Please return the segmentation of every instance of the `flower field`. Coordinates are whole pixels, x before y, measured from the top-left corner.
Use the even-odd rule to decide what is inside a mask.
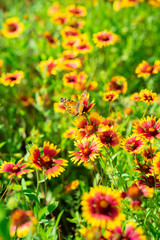
[[[160,240],[160,93],[160,0],[74,0],[60,1],[42,0],[7,0],[0,2],[0,178],[0,240],[106,240]]]

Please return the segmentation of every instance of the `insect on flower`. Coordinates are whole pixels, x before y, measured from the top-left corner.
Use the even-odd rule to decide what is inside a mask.
[[[80,115],[82,114],[84,107],[84,102],[83,104],[86,95],[87,93],[86,89],[81,95],[80,100],[79,98],[78,102],[76,102],[72,100],[65,98],[61,98],[60,100],[66,108],[67,112],[71,113],[70,114],[75,116]]]
[[[125,144],[126,147],[131,151],[133,151],[135,148],[135,144],[133,143],[129,144]]]

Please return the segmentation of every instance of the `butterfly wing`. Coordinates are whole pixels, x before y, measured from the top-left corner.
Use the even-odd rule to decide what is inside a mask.
[[[61,98],[60,100],[66,108],[67,112],[68,112],[72,115],[77,116],[78,114],[77,107],[77,103],[75,101],[65,98]]]
[[[87,93],[87,92],[85,89],[83,93],[82,93],[80,98],[77,104],[77,107],[78,115],[81,115],[83,111],[84,107],[84,102],[83,104],[86,95]]]

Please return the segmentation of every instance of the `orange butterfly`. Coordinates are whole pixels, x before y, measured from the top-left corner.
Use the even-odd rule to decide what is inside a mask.
[[[75,116],[80,115],[82,114],[84,107],[83,101],[84,101],[87,91],[85,90],[81,95],[80,100],[79,98],[78,102],[76,102],[72,100],[65,98],[61,98],[60,100],[66,108],[67,112],[71,113],[70,114]]]

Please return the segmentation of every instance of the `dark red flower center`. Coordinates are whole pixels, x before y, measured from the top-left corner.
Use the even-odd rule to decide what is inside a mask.
[[[82,151],[83,155],[88,156],[90,156],[88,155],[92,152],[90,148],[89,147],[85,147],[85,149],[84,147]]]
[[[8,24],[8,30],[11,32],[15,32],[16,31],[18,27],[16,23],[12,23]]]
[[[101,200],[96,202],[95,200],[95,205],[93,205],[93,209],[97,215],[98,214],[109,215],[111,207],[110,203],[106,201],[106,200],[102,198]]]
[[[146,130],[146,131],[148,135],[152,136],[156,136],[158,133],[158,131],[153,127],[151,127]]]
[[[69,76],[67,77],[66,77],[68,81],[66,82],[70,83],[74,83],[78,81],[77,80],[76,76]]]
[[[153,101],[153,100],[152,96],[144,95],[144,99],[148,101]]]
[[[109,135],[102,134],[101,136],[100,134],[100,139],[103,144],[111,144],[112,142],[112,137],[113,136]]]
[[[121,90],[121,92],[123,88],[123,84],[118,84],[117,82],[113,81],[109,83],[110,90]]]
[[[16,173],[20,171],[20,168],[16,166],[13,166],[12,171],[12,172]]]
[[[54,44],[55,44],[55,42],[54,38],[50,35],[46,35],[46,37],[49,43]]]
[[[94,125],[90,124],[88,124],[85,129],[86,134],[89,135],[93,134],[96,130],[96,127]]]
[[[78,46],[77,45],[77,49],[84,50],[84,49],[88,49],[88,46],[86,44],[82,44]]]
[[[112,94],[108,94],[107,96],[106,94],[106,98],[108,101],[112,101],[114,97],[114,95]]]
[[[130,151],[134,151],[135,150],[140,146],[138,142],[139,141],[135,141],[135,142],[125,144],[126,148]]]
[[[58,17],[56,20],[60,22],[61,24],[65,24],[66,20],[66,17]]]
[[[50,157],[46,155],[44,155],[44,156],[40,158],[39,163],[41,167],[42,165],[42,167],[47,169],[48,168],[52,167],[54,164],[52,163],[54,163],[51,157]]]
[[[6,77],[6,80],[15,81],[17,80],[17,77],[15,76],[8,76],[10,77]]]
[[[78,22],[74,22],[70,24],[70,27],[77,28],[75,29],[79,28],[79,26]]]
[[[97,37],[99,41],[105,41],[106,42],[111,40],[112,36],[109,34],[101,34]]]
[[[70,36],[78,36],[78,33],[75,31],[69,31],[69,30],[65,32],[65,34],[67,37]]]
[[[82,9],[74,8],[70,10],[70,12],[76,15],[79,14],[81,14],[82,11],[80,10]]]

